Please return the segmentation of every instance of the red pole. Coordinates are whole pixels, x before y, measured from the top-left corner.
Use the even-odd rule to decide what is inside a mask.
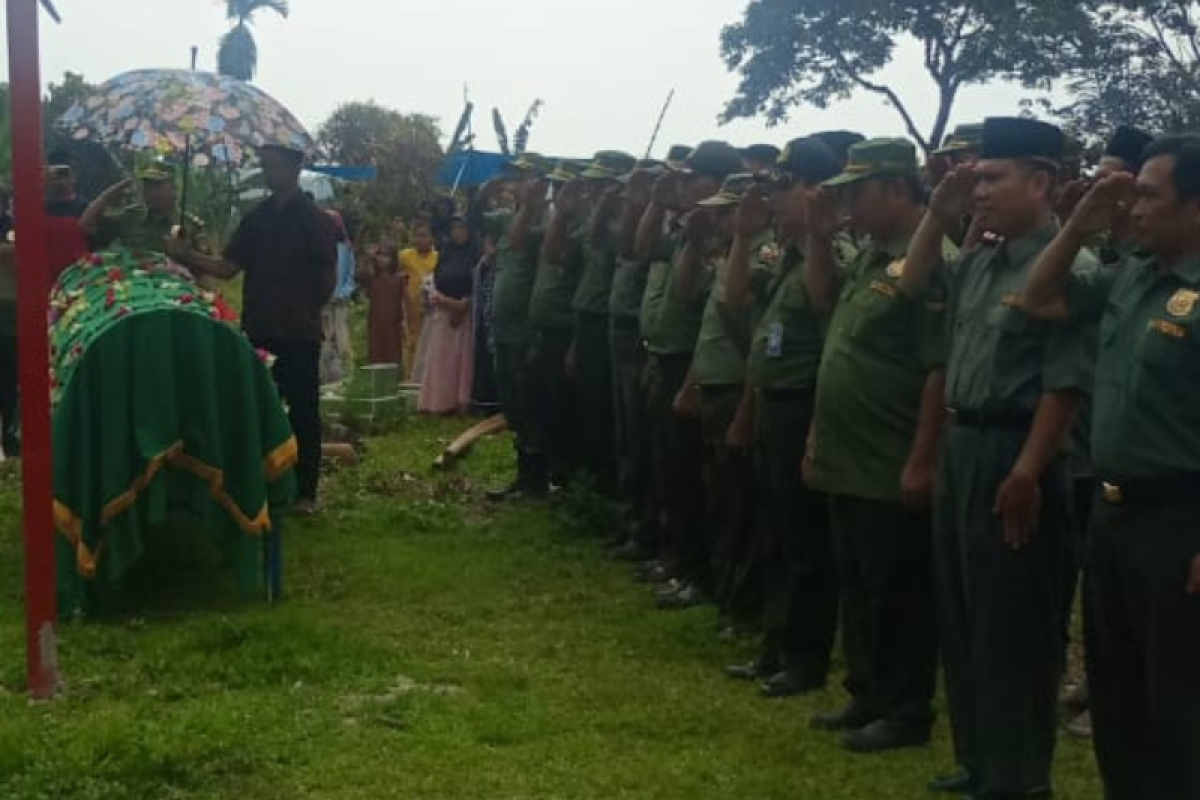
[[[58,685],[56,646],[55,550],[52,499],[52,456],[47,315],[48,297],[48,234],[45,216],[38,36],[38,0],[7,0],[9,66],[17,253],[19,373],[21,400],[23,491],[27,632],[27,666],[30,692],[37,699],[52,697]]]

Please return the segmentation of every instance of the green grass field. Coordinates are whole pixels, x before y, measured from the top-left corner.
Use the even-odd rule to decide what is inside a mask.
[[[138,611],[108,620],[67,624],[61,629],[60,660],[68,685],[60,700],[32,704],[23,693],[23,650],[15,475],[9,464],[0,475],[0,793],[2,800],[540,800],[631,798],[654,800],[840,800],[925,797],[924,780],[951,764],[943,715],[933,748],[880,757],[852,757],[806,726],[809,714],[843,702],[840,689],[793,701],[768,702],[722,676],[721,666],[749,655],[750,646],[718,643],[716,614],[706,609],[671,615],[653,610],[650,594],[602,554],[604,510],[583,496],[496,511],[480,501],[482,487],[506,475],[509,447],[503,438],[483,443],[453,474],[433,475],[427,465],[463,424],[414,420],[401,432],[374,442],[362,466],[331,477],[324,516],[291,525],[287,543],[287,601],[275,607],[243,602],[196,548],[180,546],[158,555]],[[1063,739],[1057,778],[1060,799],[1093,800],[1100,795],[1089,745]]]

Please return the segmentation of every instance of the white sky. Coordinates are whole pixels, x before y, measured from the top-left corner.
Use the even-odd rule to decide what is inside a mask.
[[[904,130],[896,113],[874,96],[862,94],[827,110],[797,109],[788,123],[772,129],[756,119],[719,127],[715,119],[737,85],[718,55],[721,26],[739,19],[746,0],[292,0],[289,20],[261,12],[253,29],[259,46],[259,73],[254,83],[286,105],[312,130],[341,102],[372,99],[402,111],[426,113],[438,118],[447,137],[461,113],[464,83],[476,104],[475,127],[479,149],[496,149],[490,109],[499,105],[512,134],[535,96],[547,103],[532,132],[530,148],[543,153],[585,155],[599,149],[623,149],[640,155],[646,147],[662,103],[672,86],[678,91],[655,150],[660,156],[669,144],[719,137],[740,145],[763,141],[779,144],[795,136],[830,128],[849,128],[870,135],[901,135]],[[54,0],[65,21],[57,27],[43,14],[43,80],[55,80],[70,69],[97,83],[125,70],[150,67],[187,67],[191,45],[200,46],[200,69],[215,69],[216,42],[227,26],[221,0]],[[932,89],[915,53],[906,53],[891,67],[889,77],[926,127],[934,111]],[[954,121],[1016,112],[1023,93],[1017,86],[972,87],[960,99]],[[6,58],[0,72],[7,77]]]

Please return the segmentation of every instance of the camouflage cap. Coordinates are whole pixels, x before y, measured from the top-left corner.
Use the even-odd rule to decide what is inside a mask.
[[[545,176],[549,181],[557,183],[565,183],[580,177],[582,171],[575,162],[568,160],[562,160]]]
[[[698,207],[711,208],[717,208],[733,206],[739,204],[754,185],[758,182],[758,178],[752,173],[738,173],[727,177],[724,181],[720,190],[717,194],[697,203]]]
[[[847,164],[842,173],[826,181],[824,185],[834,187],[849,185],[874,178],[887,177],[918,177],[919,173],[915,147],[909,140],[896,138],[878,138],[866,140],[850,148]]]
[[[668,169],[675,171],[684,171],[687,167],[687,161],[695,149],[690,146],[684,145],[672,145],[669,150],[665,162]]]
[[[551,170],[551,166],[547,159],[538,153],[525,152],[506,164],[505,167],[508,171],[526,174],[545,174]]]
[[[983,123],[959,124],[950,135],[946,137],[941,148],[933,151],[932,155],[949,155],[962,152],[979,152],[982,148],[984,127]]]
[[[581,173],[582,178],[591,180],[604,179],[614,179],[629,173],[636,166],[637,160],[634,156],[618,151],[601,151],[596,153],[592,161]]]
[[[136,175],[137,179],[144,182],[153,183],[158,183],[175,179],[175,170],[173,166],[164,162],[157,161],[146,165],[137,170]]]

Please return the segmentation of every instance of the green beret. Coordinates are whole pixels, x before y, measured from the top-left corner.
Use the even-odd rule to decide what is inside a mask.
[[[878,138],[864,141],[850,148],[847,164],[841,174],[825,182],[826,186],[836,187],[848,185],[874,178],[887,177],[918,177],[919,173],[915,147],[909,140],[896,138]]]

